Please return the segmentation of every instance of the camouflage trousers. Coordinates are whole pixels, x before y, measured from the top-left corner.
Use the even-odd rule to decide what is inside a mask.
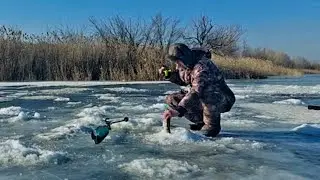
[[[214,131],[217,135],[220,132],[221,128],[220,122],[221,118],[221,114],[214,105],[207,105],[203,103],[201,103],[198,97],[194,97],[191,102],[192,106],[187,108],[187,112],[184,115],[185,118],[194,123],[199,124],[204,124],[203,128],[201,129],[206,129]],[[186,92],[182,91],[180,92],[174,93],[167,96],[165,101],[171,108],[175,109],[186,94]]]

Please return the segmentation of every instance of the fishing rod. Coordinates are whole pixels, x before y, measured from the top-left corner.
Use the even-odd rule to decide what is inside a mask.
[[[106,125],[99,126],[94,130],[91,131],[91,137],[93,141],[94,139],[95,144],[98,144],[102,142],[109,133],[111,129],[111,124],[122,122],[126,122],[130,120],[128,119],[130,118],[126,117],[124,119],[116,121],[111,121],[107,120],[110,118],[105,118],[105,120],[104,120],[106,124]]]

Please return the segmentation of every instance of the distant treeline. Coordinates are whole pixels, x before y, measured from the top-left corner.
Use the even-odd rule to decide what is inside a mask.
[[[235,69],[234,62],[245,57],[250,57],[250,62],[254,59],[260,59],[256,62],[266,61],[270,64],[268,72],[272,71],[272,67],[280,67],[287,70],[292,68],[320,70],[320,64],[313,64],[304,58],[290,58],[287,54],[264,49],[252,49],[241,45],[240,41],[243,31],[239,25],[221,26],[214,23],[209,17],[203,16],[193,20],[188,26],[184,27],[177,19],[165,17],[158,13],[148,21],[142,20],[125,19],[119,16],[104,20],[89,19],[91,31],[82,31],[66,28],[56,29],[40,34],[27,34],[18,29],[6,26],[0,27],[0,81],[57,80],[159,80],[157,69],[166,62],[165,56],[169,46],[176,42],[183,42],[193,47],[200,46],[210,49],[213,55],[220,57],[233,57],[229,67],[224,61],[223,70],[228,78],[258,78],[268,74],[262,74],[258,76],[251,76],[252,71],[247,71],[245,67]],[[245,63],[249,70],[252,63]]]

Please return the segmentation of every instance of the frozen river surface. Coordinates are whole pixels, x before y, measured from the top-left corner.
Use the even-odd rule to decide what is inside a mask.
[[[218,138],[207,139],[188,130],[188,121],[183,118],[173,118],[172,123],[172,134],[162,133],[161,120],[161,114],[165,107],[163,103],[165,96],[171,92],[177,91],[181,88],[172,84],[160,82],[139,83],[93,82],[45,82],[15,83],[0,83],[0,180],[5,179],[47,180],[62,179],[74,180],[85,179],[208,179],[268,179],[272,180],[281,179],[319,179],[320,165],[320,111],[308,110],[306,106],[310,104],[320,105],[320,76],[306,76],[299,78],[281,78],[277,77],[264,80],[233,80],[227,82],[236,95],[237,100],[232,110],[222,115],[222,131]],[[106,117],[116,120],[121,119],[126,116],[130,118],[129,122],[114,124],[109,135],[101,144],[95,145],[88,133],[88,129],[104,124],[102,120]]]

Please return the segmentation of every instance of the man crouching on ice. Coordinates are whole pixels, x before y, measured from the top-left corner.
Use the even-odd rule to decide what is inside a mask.
[[[191,130],[200,130],[205,136],[214,137],[218,135],[221,129],[220,121],[221,117],[221,113],[228,112],[235,102],[235,98],[234,94],[227,85],[220,71],[210,58],[212,57],[208,52],[198,49],[191,50],[189,47],[182,43],[178,43],[171,46],[168,53],[168,59],[176,63],[176,70],[172,72],[166,72],[166,79],[180,86],[192,86],[188,92],[182,91],[168,95],[165,100],[169,107],[163,114],[163,122],[170,122],[171,117],[184,117],[196,124],[189,125]],[[159,68],[159,73],[164,74],[165,67]]]

